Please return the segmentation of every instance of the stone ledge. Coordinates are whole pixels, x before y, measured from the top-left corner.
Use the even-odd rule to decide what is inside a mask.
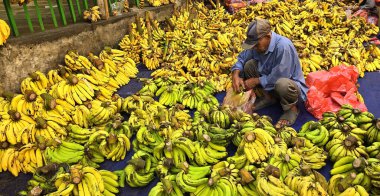
[[[91,23],[81,22],[69,25],[64,27],[59,27],[54,29],[50,29],[43,32],[38,32],[18,37],[11,37],[8,41],[7,39],[7,44],[11,44],[13,45],[20,44],[24,45],[25,44],[38,44],[44,42],[49,42],[65,37],[69,37],[75,35],[77,35],[82,32],[95,30],[97,27],[115,23],[121,20],[137,16],[143,17],[145,12],[145,11],[149,11],[158,12],[166,10],[170,10],[174,8],[174,4],[169,4],[164,6],[156,7],[146,7],[142,9],[133,8],[131,12],[125,13],[121,15],[111,17],[107,20],[101,20],[95,23]],[[160,16],[156,18],[160,21]]]

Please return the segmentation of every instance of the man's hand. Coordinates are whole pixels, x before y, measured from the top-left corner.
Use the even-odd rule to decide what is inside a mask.
[[[233,89],[235,92],[239,92],[241,91],[240,87],[243,87],[245,90],[245,85],[243,79],[239,77],[240,70],[239,72],[239,70],[235,70],[232,75],[232,83]]]
[[[258,78],[251,78],[249,79],[248,79],[244,81],[246,89],[252,89],[258,85],[260,81],[259,80]]]

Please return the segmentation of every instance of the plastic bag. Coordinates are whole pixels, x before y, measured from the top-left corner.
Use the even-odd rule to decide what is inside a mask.
[[[378,21],[379,19],[377,15],[373,14],[372,14],[370,15],[369,15],[367,19],[367,23],[374,24],[376,27],[378,25]]]
[[[363,17],[367,22],[368,18],[369,12],[367,9],[359,9],[359,10],[355,12],[352,16],[353,17]]]
[[[238,11],[238,10],[247,6],[246,2],[245,2],[241,0],[225,0],[225,3],[227,7],[228,11],[234,13]]]
[[[256,96],[253,90],[251,90],[244,92],[240,93],[236,93],[233,89],[234,88],[231,88],[227,89],[225,98],[224,99],[222,105],[227,105],[232,106],[230,107],[234,109],[241,110],[249,114],[252,114],[253,110],[252,112],[253,105],[256,99]]]
[[[311,73],[307,76],[306,81],[306,85],[310,88],[307,94],[306,109],[317,118],[320,119],[322,118],[322,113],[330,111],[335,112],[339,110],[343,104],[348,104],[363,111],[368,111],[364,103],[360,102],[356,94],[358,93],[356,84],[358,79],[359,74],[357,68],[354,66],[349,66],[341,65],[332,68],[328,71],[319,71]]]

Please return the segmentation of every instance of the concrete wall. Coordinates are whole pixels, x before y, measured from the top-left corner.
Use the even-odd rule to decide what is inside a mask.
[[[20,84],[23,78],[27,77],[28,73],[39,70],[45,73],[51,69],[55,69],[58,64],[63,64],[66,51],[74,49],[81,54],[87,54],[90,52],[97,54],[106,46],[116,46],[118,43],[128,31],[127,27],[129,22],[133,22],[136,15],[143,16],[146,10],[152,11],[158,20],[162,20],[166,17],[170,17],[175,6],[171,4],[155,8],[149,7],[142,9],[133,9],[132,12],[120,16],[112,17],[106,21],[101,21],[93,24],[85,23],[80,23],[48,31],[10,39],[5,46],[0,47],[0,91],[7,90],[19,92]],[[178,5],[180,5],[185,1],[179,0]]]

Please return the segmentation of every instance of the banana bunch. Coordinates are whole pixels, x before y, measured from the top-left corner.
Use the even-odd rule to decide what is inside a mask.
[[[236,132],[236,130],[234,129],[227,129],[227,130],[214,125],[210,125],[207,131],[200,132],[196,132],[197,138],[202,138],[207,142],[211,142],[217,145],[223,146],[227,146],[230,142],[230,141],[234,136]],[[201,127],[203,125],[202,123]]]
[[[191,109],[198,108],[200,103],[204,101],[206,96],[206,92],[202,90],[198,89],[190,89],[188,90],[184,90],[180,99],[179,99],[183,105]],[[211,103],[211,100],[210,101]]]
[[[237,195],[238,193],[237,188],[234,182],[232,182],[226,178],[216,175],[216,176],[209,178],[208,182],[201,185],[197,187],[193,193],[195,196],[206,195],[219,195],[217,196],[226,195]]]
[[[234,164],[237,169],[245,168],[243,167],[249,166],[250,163],[245,154],[241,155],[235,154],[232,156],[227,157],[227,162],[231,163],[229,164]]]
[[[296,192],[301,195],[305,194],[305,192],[309,192],[316,191],[320,193],[314,195],[327,195],[326,189],[327,191],[328,184],[326,180],[323,176],[323,175],[316,171],[311,169],[312,168],[307,165],[300,165],[300,167],[298,167],[289,172],[284,181],[285,184],[290,187],[290,189]],[[315,190],[309,190],[311,189],[317,189]]]
[[[283,182],[277,177],[275,173],[275,169],[268,169],[274,167],[269,165],[265,168],[261,168],[256,171],[257,190],[259,195],[273,195],[277,194],[286,195],[298,195],[297,193],[292,190]]]
[[[165,5],[171,3],[175,3],[175,1],[173,0],[168,1],[170,0],[147,0],[147,1],[150,5],[154,7],[158,7],[162,5]]]
[[[287,126],[281,128],[276,126],[275,128],[276,128],[278,133],[277,136],[283,140],[286,144],[290,146],[292,138],[298,137],[297,136],[297,131],[291,127],[287,127]]]
[[[144,110],[140,109],[135,109],[135,110],[131,112],[130,118],[128,119],[128,123],[129,127],[136,131],[140,129],[141,127],[145,127],[147,125],[145,124],[150,124],[151,120],[149,117],[148,113]]]
[[[335,139],[330,140],[326,145],[326,149],[329,153],[330,157],[330,159],[334,162],[348,155],[348,156],[363,157],[367,158],[369,157],[364,146],[362,144],[358,139],[353,136],[348,136],[345,140]]]
[[[183,193],[177,184],[176,180],[175,179],[176,175],[169,175],[161,179],[150,191],[148,195],[149,196],[164,195],[175,196],[182,196],[183,194]]]
[[[80,79],[74,75],[71,75],[65,80],[58,83],[52,87],[51,94],[54,96],[55,95],[60,99],[67,100],[67,102],[74,106],[74,105],[78,104],[80,105],[87,101],[91,101],[95,95],[95,92],[93,88],[88,84],[87,80]]]
[[[378,158],[380,155],[379,156],[380,150],[379,152],[380,148],[380,142],[375,142],[373,143],[369,146],[366,147],[366,150],[369,156],[369,157],[374,158]]]
[[[9,110],[8,112],[4,112],[0,114],[1,119],[0,124],[0,142],[2,142],[7,141],[9,144],[14,145],[18,143],[22,143],[27,144],[30,138],[34,138],[35,134],[32,133],[28,127],[35,124],[36,123],[33,119],[28,116],[18,112],[14,110]]]
[[[158,156],[162,149],[166,145],[162,136],[160,136],[159,132],[156,131],[149,128],[145,126],[141,126],[137,131],[136,134],[136,138],[133,140],[132,145],[133,143],[133,148],[137,150],[142,150],[149,153],[153,153],[155,150],[157,154],[154,155],[158,158],[161,158],[161,156]],[[167,142],[168,146],[172,142]]]
[[[133,134],[132,130],[129,127],[127,123],[128,123],[127,121],[123,121],[119,119],[116,120],[108,122],[109,123],[104,126],[106,127],[105,129],[107,132],[115,134],[123,134],[127,136],[127,138],[131,138]]]
[[[357,122],[355,122],[352,117],[350,120],[347,120],[342,116],[337,117],[336,113],[332,112],[326,112],[322,114],[323,118],[319,121],[323,126],[330,131],[334,129],[343,129],[341,128],[345,125],[349,126],[353,128],[356,128],[355,123]]]
[[[145,105],[150,102],[155,102],[155,101],[152,97],[145,95],[131,95],[127,97],[124,100],[122,107],[122,111],[124,111],[128,113],[131,113],[137,109],[143,110],[142,109],[146,108]]]
[[[67,102],[62,100],[57,99],[47,93],[43,93],[37,97],[35,102],[36,108],[36,113],[33,118],[40,117],[55,119],[54,121],[65,126],[68,122],[72,121],[72,117],[70,115],[74,107]]]
[[[259,196],[256,185],[253,181],[253,183],[249,183],[244,185],[241,184],[243,183],[239,183],[235,186],[237,187],[238,195],[246,195]]]
[[[148,153],[138,150],[140,151],[136,151],[132,158],[128,163],[128,164],[124,169],[124,170],[126,174],[126,181],[130,187],[141,187],[145,186],[151,182],[154,178],[154,173],[156,170],[156,166],[158,162],[153,156]]]
[[[158,88],[155,82],[151,79],[143,78],[138,79],[143,82],[143,86],[139,91],[140,94],[148,93],[151,94],[155,94],[158,89]]]
[[[205,99],[200,100],[197,104],[196,110],[197,109],[198,111],[202,111],[206,113],[210,113],[212,107],[213,109],[215,106],[219,106],[219,102],[218,101],[214,96],[210,95],[207,96],[203,98]]]
[[[37,94],[34,92],[30,90],[26,90],[25,94],[19,94],[14,96],[11,101],[10,108],[12,110],[18,111],[19,112],[25,115],[32,116],[34,116],[36,112],[36,102]]]
[[[354,178],[355,175],[345,175],[339,174],[331,177],[331,178],[328,185],[328,191],[329,195],[369,195],[365,188],[364,187],[360,185],[356,185],[351,183]]]
[[[341,106],[341,110],[340,108],[339,111],[335,114],[339,117],[343,117],[345,119],[350,119],[355,118],[361,114],[361,111],[358,109],[353,108],[352,106],[348,104],[345,104]]]
[[[10,28],[7,23],[3,20],[0,19],[0,24],[1,34],[0,45],[4,45],[5,44],[7,39],[9,38],[10,34]]]
[[[200,142],[195,142],[195,148],[196,150],[194,158],[195,159],[195,163],[200,166],[204,166],[208,164],[213,164],[218,163],[221,159],[225,158],[228,154],[225,147],[220,145],[215,144],[211,142],[208,142],[207,145],[204,144]]]
[[[29,76],[22,81],[20,89],[23,94],[26,94],[26,91],[30,90],[34,91],[37,95],[39,95],[44,92],[46,92],[46,90],[49,86],[50,83],[45,74],[39,71],[35,71],[35,72],[29,74]]]
[[[120,86],[128,84],[130,80],[130,78],[136,78],[136,75],[138,72],[135,61],[127,56],[127,54],[125,51],[114,49],[107,47],[100,53],[100,56],[99,56],[103,63],[104,67],[102,71],[106,73],[107,75],[112,76],[113,76],[113,78],[118,84]]]
[[[101,19],[101,14],[99,10],[99,6],[94,6],[88,10],[85,10],[83,13],[83,19],[91,22],[96,22]]]
[[[69,50],[65,56],[65,63],[67,67],[74,71],[82,70],[84,68],[89,70],[93,69],[93,66],[89,59],[84,56],[80,55],[79,54],[76,50]]]
[[[352,173],[340,174],[334,175],[342,178],[337,182],[338,181],[333,181],[335,187],[333,188],[335,189],[334,191],[338,190],[338,191],[342,192],[348,188],[351,187],[358,185],[359,185],[367,189],[368,191],[371,187],[371,178],[367,175],[363,172],[359,173],[353,172]]]
[[[84,128],[78,125],[74,124],[69,124],[66,128],[66,129],[68,133],[68,140],[71,141],[72,141],[78,144],[86,144],[90,137],[96,130],[95,128],[89,129],[91,128]]]
[[[70,142],[62,140],[61,142],[60,140],[60,145],[56,147],[47,147],[44,152],[47,161],[51,163],[66,163],[71,164],[79,162],[83,157],[84,153],[84,146],[81,145],[73,142]]]
[[[110,102],[112,101],[109,101],[103,102],[98,100],[94,100],[91,102],[91,106],[92,106],[90,110],[91,112],[91,114],[90,123],[91,121],[94,125],[98,125],[103,124],[107,122],[115,115],[117,111],[117,107]]]
[[[222,161],[212,166],[211,178],[218,175],[227,179],[228,179],[233,182],[236,181],[237,178],[241,177],[243,182],[247,184],[254,180],[252,176],[247,170],[243,168],[239,170],[239,169],[236,168],[235,164],[230,163],[227,161]]]
[[[361,120],[357,122],[361,123],[360,124],[360,128],[361,128],[367,132],[367,141],[369,144],[380,141],[380,119],[375,119],[372,113],[364,113],[363,111],[362,116],[361,114],[359,118]]]
[[[41,167],[45,165],[45,158],[40,148],[38,148],[33,144],[27,144],[18,149],[14,148],[15,147],[10,147],[6,149],[0,149],[0,158],[1,162],[0,168],[0,172],[5,171],[9,171],[12,175],[17,177],[20,172],[27,173],[34,173],[38,167]]]
[[[92,126],[92,122],[89,120],[92,118],[90,109],[87,107],[90,106],[91,108],[91,104],[87,105],[89,106],[83,105],[76,105],[74,110],[72,113],[72,122],[77,125],[84,128],[89,128]]]
[[[69,76],[70,72],[69,68],[61,66],[60,65],[59,69],[53,69],[47,72],[46,76],[49,82],[49,86],[52,86],[57,83],[65,79],[65,78]]]
[[[300,163],[301,163],[302,159],[300,155],[294,152],[293,153],[290,149],[285,153],[278,153],[274,152],[274,154],[279,154],[279,156],[272,156],[268,161],[269,164],[274,166],[280,169],[281,174],[280,179],[284,180],[288,173],[295,168],[299,167]]]
[[[360,172],[365,168],[366,164],[366,159],[362,158],[364,157],[356,158],[352,156],[345,156],[347,157],[343,157],[335,162],[332,170],[330,170],[331,175],[342,174],[348,174],[354,172]]]
[[[92,144],[95,140],[99,143],[98,147],[100,152],[106,159],[110,159],[113,161],[119,161],[124,159],[131,146],[129,138],[124,134],[123,133],[117,134],[119,133],[110,133],[103,131],[100,131],[93,133],[90,137],[87,144],[88,146]]]
[[[300,155],[302,158],[302,162],[307,165],[311,167],[313,169],[320,169],[324,166],[326,165],[326,161],[328,153],[321,148],[311,143],[308,139],[304,138],[296,138],[295,145],[291,150],[296,153]]]
[[[11,102],[11,101],[15,95],[13,93],[9,92],[10,93],[3,93],[1,97],[0,95],[0,112],[8,112],[10,108]]]
[[[69,172],[57,175],[54,182],[54,185],[56,189],[54,192],[49,193],[49,195],[95,195],[108,194],[113,195],[119,192],[118,187],[117,175],[111,172],[103,170],[96,170],[95,168],[78,165],[72,165]]]
[[[162,86],[157,90],[155,95],[158,96],[159,96],[159,103],[166,106],[172,106],[176,104],[177,102],[181,100],[181,91],[179,88],[179,86],[174,85],[172,86]]]
[[[230,118],[228,114],[224,109],[223,107],[213,107],[210,112],[211,113],[206,113],[206,111],[202,111],[200,112],[206,116],[206,118],[207,122],[218,125],[219,126],[222,128],[229,128],[231,123],[230,120]]]
[[[329,131],[322,125],[318,122],[310,121],[308,122],[307,122],[302,126],[300,132],[299,130],[298,136],[304,137],[308,139],[314,144],[319,147],[323,147],[329,140]]]
[[[362,128],[354,128],[352,129],[348,126],[343,126],[342,129],[334,129],[331,131],[330,132],[330,136],[335,139],[339,139],[343,140],[348,136],[353,136],[359,140],[360,142],[364,143],[364,138],[366,137],[367,133],[366,131],[361,129]]]
[[[119,176],[113,172],[106,170],[98,170],[103,180],[105,189],[104,190],[104,195],[111,195],[115,196],[119,191],[118,189],[120,185],[119,184]]]
[[[266,132],[262,129],[257,128],[245,133],[244,138],[240,144],[239,145],[237,151],[237,153],[244,153],[249,161],[252,163],[263,162],[267,160],[273,152],[273,145],[275,144],[273,138]]]
[[[139,26],[139,18],[138,20],[136,16],[136,23],[131,23],[128,29],[130,30],[129,34],[124,36],[122,40],[120,41],[119,45],[122,50],[126,52],[127,52],[128,56],[129,57],[135,61],[133,62],[140,63],[140,59],[141,47],[139,43],[139,42],[142,38],[138,31],[137,30],[137,23]]]
[[[211,171],[209,166],[198,167],[189,165],[186,169],[186,171],[182,170],[176,174],[175,179],[176,183],[180,188],[183,193],[187,192],[191,193],[195,192],[196,188],[199,186],[208,182],[208,175],[209,175]]]
[[[374,189],[378,189],[380,186],[380,168],[380,164],[375,162],[376,163],[372,163],[367,167],[365,167],[365,174],[369,176],[371,179],[371,184],[375,187],[377,187]]]

